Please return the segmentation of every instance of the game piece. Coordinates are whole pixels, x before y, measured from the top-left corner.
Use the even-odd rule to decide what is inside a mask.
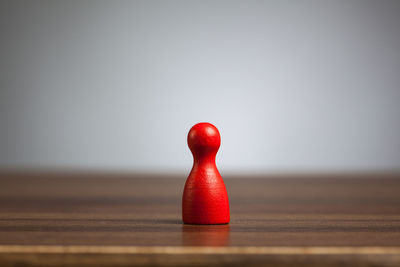
[[[182,202],[182,212],[183,222],[189,224],[227,224],[230,220],[229,202],[225,185],[215,163],[216,154],[220,146],[221,139],[218,129],[213,125],[209,123],[198,123],[191,128],[188,134],[187,143],[193,155],[194,161],[192,169],[187,179],[184,190]]]

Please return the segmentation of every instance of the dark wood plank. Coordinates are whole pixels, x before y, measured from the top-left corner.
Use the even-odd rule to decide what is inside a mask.
[[[0,259],[11,264],[23,254],[27,263],[40,262],[40,255],[46,254],[32,252],[10,253],[7,249],[13,246],[120,246],[169,247],[206,246],[234,248],[239,247],[304,247],[312,248],[363,247],[400,248],[400,175],[362,175],[320,176],[255,177],[225,177],[231,204],[231,221],[230,225],[208,226],[182,225],[181,220],[181,196],[185,180],[184,176],[166,176],[107,173],[3,172],[0,175]],[[378,258],[385,259],[386,265],[399,263],[399,253],[389,253],[391,257],[382,257],[382,253],[373,257],[354,251],[353,255],[362,264],[376,262]],[[65,256],[65,262],[72,259],[91,261],[94,254],[73,254]],[[161,253],[171,264],[179,264],[178,258],[184,261],[183,252],[179,257]],[[195,253],[199,258],[199,262],[210,264],[209,259],[222,257]],[[319,255],[305,257],[295,256],[299,259],[292,262],[313,262]],[[231,257],[251,260],[251,254],[243,253]],[[281,257],[270,252],[269,260],[280,262]],[[145,253],[134,254],[146,264]],[[132,255],[121,257],[112,256],[108,258],[131,259]],[[333,265],[341,259],[331,255]],[[261,253],[253,258],[265,260]]]

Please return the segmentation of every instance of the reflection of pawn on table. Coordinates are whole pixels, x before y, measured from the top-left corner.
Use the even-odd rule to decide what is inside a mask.
[[[182,202],[182,208],[183,222],[189,224],[224,224],[229,223],[230,217],[228,197],[224,183],[215,163],[216,154],[220,146],[220,135],[217,128],[211,124],[207,123],[198,123],[191,128],[188,134],[188,145],[194,157],[194,163],[185,185]]]

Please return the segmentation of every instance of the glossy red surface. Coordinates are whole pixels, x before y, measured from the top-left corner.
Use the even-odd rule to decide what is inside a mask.
[[[215,161],[216,155],[220,145],[221,139],[218,129],[213,125],[209,123],[198,123],[191,128],[188,134],[188,145],[193,154],[194,160],[193,166],[185,185],[182,201],[182,212],[183,222],[189,224],[224,224],[229,223],[230,219],[229,203],[226,188],[222,178],[216,166]]]

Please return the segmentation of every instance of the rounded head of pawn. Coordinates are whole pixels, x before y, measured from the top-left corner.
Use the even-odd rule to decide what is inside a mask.
[[[219,150],[221,140],[219,132],[217,128],[213,125],[209,123],[203,122],[195,125],[191,128],[188,134],[188,138],[187,139],[188,145],[194,156],[203,156],[210,153],[215,153]]]

